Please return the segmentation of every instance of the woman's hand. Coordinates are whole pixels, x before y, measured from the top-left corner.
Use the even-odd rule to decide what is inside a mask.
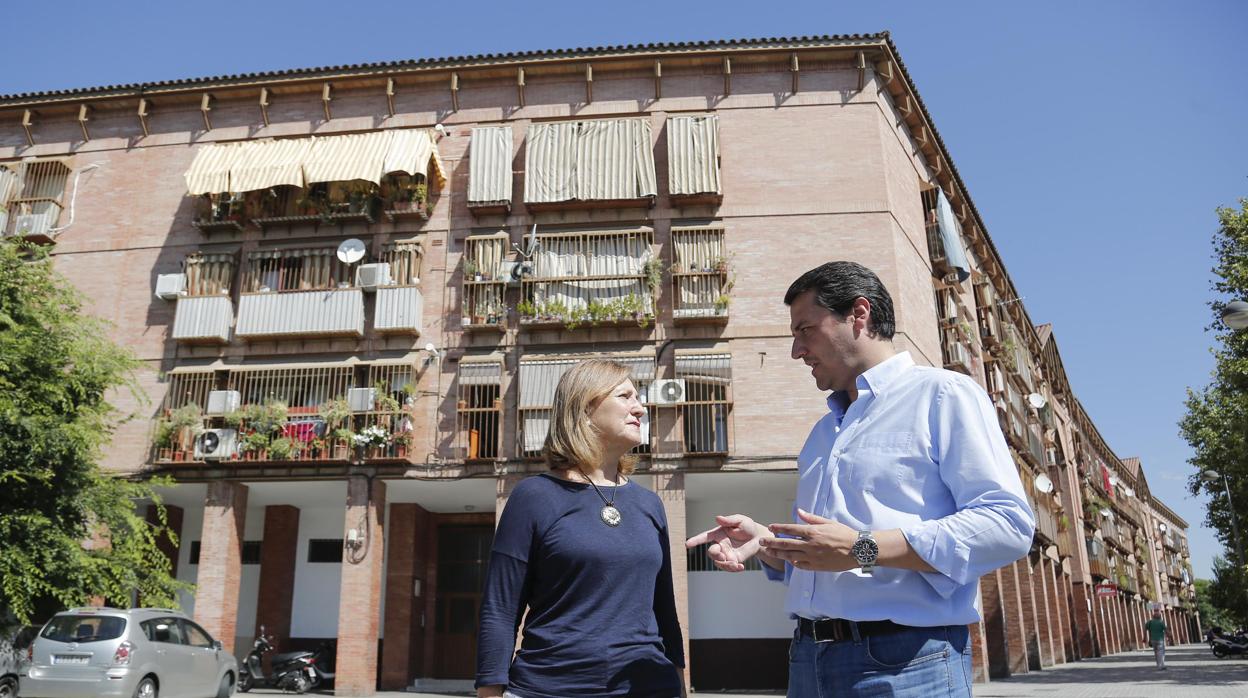
[[[711,543],[707,550],[708,556],[719,569],[731,572],[739,572],[745,569],[744,563],[762,551],[761,560],[776,568],[782,568],[782,563],[775,562],[761,549],[760,541],[774,537],[768,528],[741,514],[734,514],[727,516],[716,516],[717,527],[695,535],[686,541],[687,548],[692,548],[705,543]]]

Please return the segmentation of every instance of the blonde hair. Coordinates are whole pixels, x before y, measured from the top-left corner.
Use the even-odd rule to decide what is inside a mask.
[[[550,469],[577,468],[583,465],[596,466],[602,457],[602,445],[596,429],[589,421],[588,414],[618,386],[631,376],[630,368],[610,360],[589,359],[581,362],[563,374],[555,388],[549,429],[542,452]],[[632,454],[625,454],[618,462],[619,472],[626,475],[634,471],[638,457]]]

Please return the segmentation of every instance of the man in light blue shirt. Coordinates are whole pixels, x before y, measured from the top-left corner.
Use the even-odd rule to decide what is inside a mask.
[[[971,696],[971,658],[967,624],[979,621],[978,577],[1025,556],[1031,545],[1035,521],[989,398],[975,381],[959,373],[916,365],[908,354],[893,349],[894,322],[891,295],[873,272],[853,262],[831,262],[803,274],[786,293],[793,336],[792,357],[809,365],[819,390],[831,390],[828,413],[814,426],[798,458],[799,477],[793,522],[765,526],[742,514],[716,517],[717,527],[688,539],[690,547],[709,542],[708,553],[719,569],[740,572],[749,558],[757,554],[768,577],[787,584],[786,610],[798,620],[790,656],[789,696]]]

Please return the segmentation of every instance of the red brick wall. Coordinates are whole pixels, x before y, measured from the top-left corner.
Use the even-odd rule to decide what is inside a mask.
[[[294,587],[300,513],[299,508],[288,505],[271,505],[265,507],[264,529],[261,544],[261,560],[254,634],[259,635],[262,627],[266,635],[273,639],[274,652],[263,657],[267,668],[273,655],[290,650],[289,640]]]
[[[349,481],[344,526],[344,541],[353,529],[362,537],[368,538],[354,554],[349,546],[344,552],[338,619],[338,638],[336,662],[335,695],[366,696],[376,692],[378,673],[378,643],[380,624],[381,581],[383,557],[383,525],[386,486],[383,480],[352,476]]]
[[[215,481],[208,485],[205,506],[198,571],[195,616],[198,623],[216,639],[221,641],[226,652],[234,653],[241,571],[242,538],[245,527],[248,488],[242,484],[226,481]]]

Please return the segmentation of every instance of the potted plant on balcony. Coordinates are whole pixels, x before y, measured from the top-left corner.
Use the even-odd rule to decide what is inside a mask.
[[[268,445],[268,455],[270,460],[291,460],[294,456],[296,452],[295,444],[290,438],[282,436],[271,440]]]
[[[730,304],[730,296],[725,293],[719,295],[714,302],[714,311],[716,315],[726,315]]]
[[[161,419],[156,424],[153,436],[153,443],[157,451],[157,460],[162,461],[168,461],[172,460],[172,449],[174,437],[174,430],[171,423],[168,419]]]
[[[392,442],[395,446],[395,455],[399,458],[406,458],[408,449],[412,441],[412,432],[408,430],[401,430],[392,436]]]
[[[249,432],[241,437],[240,449],[244,455],[244,459],[250,461],[267,460],[268,456],[268,449],[270,444],[271,438],[269,433],[255,430]]]
[[[478,266],[471,258],[465,256],[461,258],[461,267],[466,281],[480,281],[481,277]]]
[[[369,458],[376,458],[383,457],[385,447],[389,445],[391,438],[390,433],[378,424],[367,426],[354,436],[354,445],[365,448]]]
[[[175,461],[185,460],[186,453],[193,450],[195,438],[203,431],[203,420],[201,408],[196,404],[189,404],[171,411],[168,418],[171,431],[174,451],[172,455]]]
[[[651,258],[643,264],[642,271],[644,278],[653,298],[658,298],[662,281],[663,271],[663,266],[661,261],[656,258]]]
[[[534,303],[526,300],[518,303],[516,307],[516,310],[521,320],[530,320],[535,318],[538,314],[538,310]]]

